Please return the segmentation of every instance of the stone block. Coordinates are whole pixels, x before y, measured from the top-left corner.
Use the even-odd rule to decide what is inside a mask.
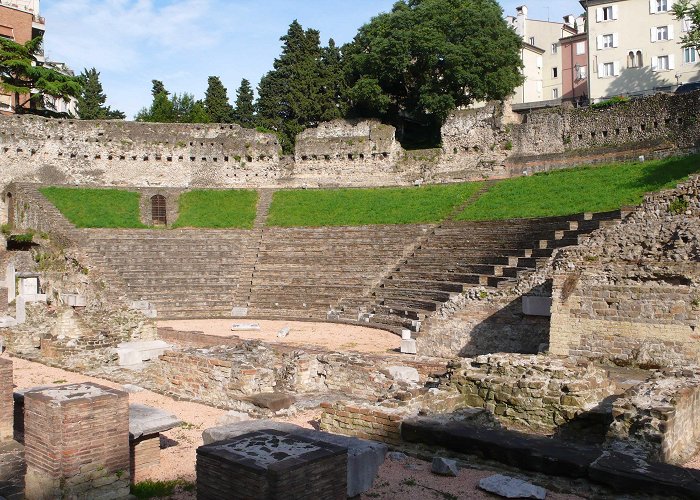
[[[441,457],[435,457],[432,462],[431,468],[431,472],[438,475],[456,477],[458,476],[459,472],[458,466],[456,460],[448,459]]]
[[[36,499],[63,498],[127,498],[129,494],[130,466],[128,393],[95,384],[72,384],[45,389],[31,390],[24,394],[25,410],[25,447],[27,467],[26,479],[26,497]]]
[[[552,297],[529,296],[522,296],[522,306],[523,314],[531,316],[551,317]]]
[[[291,498],[316,498],[344,500],[347,494],[347,467],[348,451],[345,447],[274,430],[264,430],[242,435],[229,440],[199,447],[197,451],[197,499],[229,499],[233,490],[240,498],[279,500]]]
[[[417,354],[417,342],[414,338],[409,340],[402,340],[400,349],[402,354]]]
[[[246,307],[234,307],[231,312],[231,316],[235,318],[239,317],[243,318],[248,316],[248,308]]]
[[[417,369],[411,367],[403,366],[391,366],[387,369],[391,378],[398,382],[404,382],[412,384],[418,383],[420,380],[420,376]]]
[[[171,346],[162,340],[154,341],[129,342],[118,344],[116,351],[119,357],[119,365],[126,367],[139,365],[144,362],[156,359],[167,351],[171,349]]]
[[[35,275],[30,277],[21,277],[19,280],[19,294],[27,296],[39,294],[39,279]]]
[[[479,487],[486,491],[505,498],[519,498],[545,500],[547,493],[545,489],[522,480],[504,475],[495,475],[480,480]]]
[[[262,393],[254,395],[250,398],[250,402],[256,406],[269,409],[274,412],[289,408],[294,403],[295,399],[291,395],[283,393]]]
[[[15,308],[15,319],[17,324],[24,324],[26,321],[26,304],[25,300],[23,296],[17,296],[15,300],[16,307]]]
[[[87,307],[87,299],[85,296],[77,294],[61,294],[61,299],[64,305],[71,307]]]
[[[129,429],[130,439],[136,439],[142,437],[140,436],[155,434],[169,430],[180,425],[182,421],[172,414],[163,410],[146,405],[138,404],[129,404]]]
[[[5,285],[8,290],[8,305],[14,301],[17,294],[16,288],[15,273],[15,267],[13,263],[9,263],[6,268]]]
[[[261,326],[257,323],[234,323],[231,327],[231,331],[259,331]]]
[[[370,489],[378,472],[379,468],[385,459],[389,447],[383,443],[322,432],[300,427],[292,424],[267,420],[254,420],[231,425],[217,427],[208,429],[203,432],[204,445],[233,438],[247,433],[264,429],[274,429],[342,446],[348,448],[347,483],[347,497],[354,497]]]

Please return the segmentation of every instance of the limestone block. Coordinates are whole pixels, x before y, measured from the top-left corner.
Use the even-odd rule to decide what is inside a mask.
[[[415,368],[404,366],[392,366],[388,368],[389,375],[397,382],[401,381],[409,383],[418,383],[420,380],[420,376],[418,372]]]
[[[277,336],[279,338],[286,338],[289,334],[291,329],[289,328],[291,327],[284,327],[278,331]]]
[[[441,457],[434,457],[431,467],[431,471],[435,474],[445,476],[458,477],[459,469],[456,460],[448,459]]]
[[[146,405],[138,404],[129,404],[129,429],[130,439],[134,440],[142,436],[159,433],[171,429],[180,425],[183,422],[174,415],[163,410]]]
[[[15,318],[17,324],[24,324],[26,321],[26,304],[24,296],[17,296],[15,301],[16,307],[16,311]]]
[[[156,359],[172,347],[161,339],[156,341],[130,342],[122,343],[118,345],[116,351],[119,357],[119,366],[131,366],[138,365],[144,362]]]
[[[484,490],[506,498],[528,498],[544,500],[547,492],[545,489],[519,479],[503,475],[495,475],[482,479],[479,483],[479,487]]]
[[[231,331],[259,331],[261,326],[257,323],[234,323],[231,328]]]
[[[406,354],[417,354],[417,342],[414,338],[409,340],[402,340],[401,343],[401,353]]]
[[[16,292],[15,271],[15,267],[13,263],[9,263],[6,268],[5,285],[8,290],[8,304],[15,300]]]
[[[234,317],[247,317],[248,315],[248,308],[246,307],[234,307],[231,312],[231,316]]]
[[[535,316],[550,317],[551,315],[552,297],[527,296],[522,296],[522,304],[523,314],[531,316]]]
[[[207,429],[203,433],[203,441],[205,445],[220,441],[231,439],[252,432],[265,429],[279,430],[315,440],[346,447],[348,451],[347,486],[347,497],[354,497],[370,489],[380,467],[384,461],[388,450],[387,444],[351,437],[342,436],[300,427],[292,424],[267,420],[252,420],[235,424]]]
[[[13,318],[8,316],[2,316],[4,317],[0,317],[0,328],[11,328],[17,325],[17,321]]]
[[[87,303],[87,300],[85,296],[77,294],[62,294],[61,298],[64,304],[65,305],[71,307],[86,307]]]
[[[20,278],[19,283],[19,291],[20,295],[34,296],[39,294],[39,286],[38,277],[27,277],[25,278]]]

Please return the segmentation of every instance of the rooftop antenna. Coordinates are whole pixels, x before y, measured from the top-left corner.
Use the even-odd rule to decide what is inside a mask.
[[[551,7],[547,6],[547,21],[550,22],[550,8]]]

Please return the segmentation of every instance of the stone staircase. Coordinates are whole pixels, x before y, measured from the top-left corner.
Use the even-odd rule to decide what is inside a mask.
[[[533,271],[553,253],[554,249],[578,244],[581,238],[604,225],[619,223],[625,213],[618,210],[599,214],[588,213],[564,217],[478,222],[446,222],[435,228],[414,251],[365,296],[343,300],[336,306],[341,312],[340,317],[348,320],[359,317],[373,324],[395,329],[407,328],[416,331],[427,317],[435,312],[454,295],[464,292],[468,288],[480,286],[494,289],[512,285],[522,273]]]

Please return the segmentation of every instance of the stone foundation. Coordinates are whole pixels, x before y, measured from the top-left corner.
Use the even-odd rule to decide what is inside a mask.
[[[545,431],[553,431],[558,427],[571,421],[581,414],[593,409],[612,393],[610,384],[605,370],[590,363],[578,364],[542,356],[504,355],[491,355],[452,362],[441,386],[456,390],[463,395],[465,406],[488,409],[503,423]]]
[[[347,495],[347,448],[278,431],[268,430],[248,434],[226,441],[200,447],[197,451],[197,499],[230,499],[233,491],[238,498],[278,500],[293,498],[345,499]]]
[[[75,384],[31,391],[25,393],[25,444],[27,469],[26,480],[26,494],[28,498],[39,499],[80,497],[88,499],[107,498],[117,499],[129,497],[129,421],[128,394],[95,384]]]
[[[666,375],[657,372],[656,377],[627,391],[624,396],[615,401],[613,407],[614,420],[608,433],[608,445],[614,448],[622,448],[633,453],[641,453],[647,460],[677,464],[682,464],[697,453],[700,440],[700,371],[685,370]]]

